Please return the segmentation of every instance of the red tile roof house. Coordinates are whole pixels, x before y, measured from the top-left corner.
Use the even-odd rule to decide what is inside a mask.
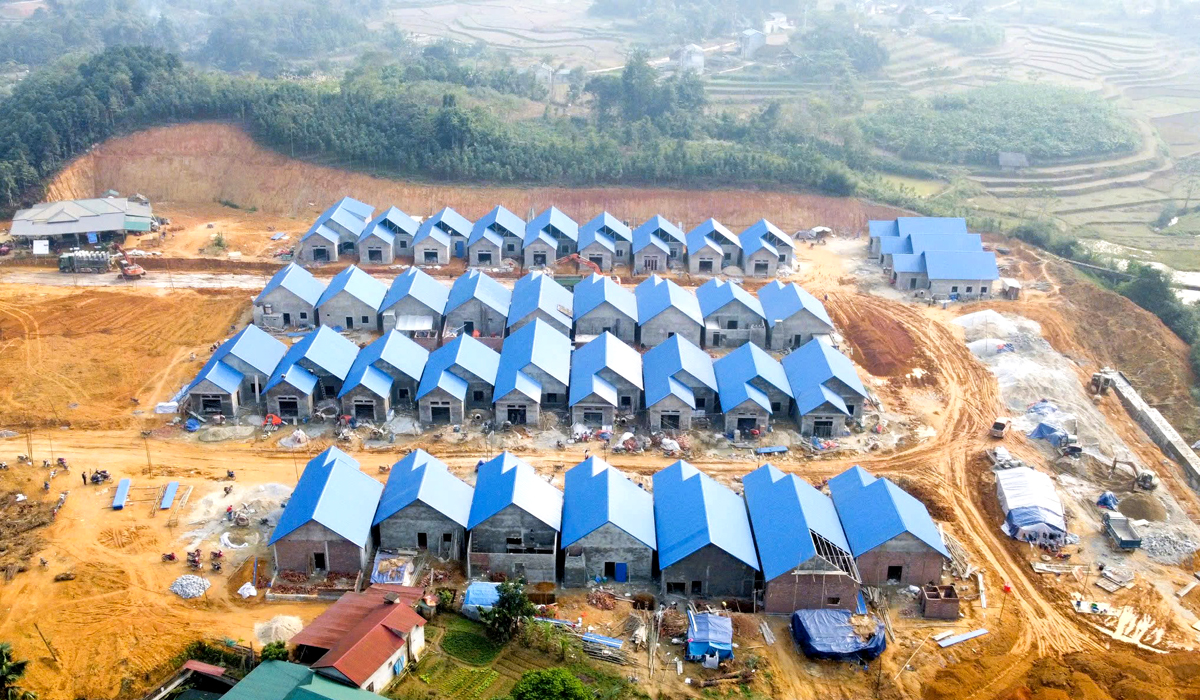
[[[291,640],[295,661],[309,665],[314,672],[331,680],[372,692],[380,692],[411,663],[419,659],[425,647],[424,630],[425,620],[413,610],[412,604],[422,596],[423,590],[419,588],[377,584],[360,593],[348,592]]]

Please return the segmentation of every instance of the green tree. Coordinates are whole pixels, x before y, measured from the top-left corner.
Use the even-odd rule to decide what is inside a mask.
[[[10,644],[3,641],[0,645],[0,700],[36,700],[37,695],[31,691],[24,690],[18,685],[27,670],[28,661],[18,661],[14,659],[12,648]]]
[[[289,661],[289,653],[285,643],[281,641],[275,641],[264,646],[261,653],[261,657],[262,661],[276,660],[279,661]]]
[[[1181,302],[1175,294],[1167,274],[1160,269],[1139,263],[1130,263],[1128,271],[1134,278],[1119,285],[1118,291],[1139,306],[1157,315],[1176,335],[1189,344],[1195,344],[1200,337],[1200,327],[1195,309]]]
[[[567,670],[562,668],[552,668],[543,670],[529,671],[522,674],[510,693],[511,700],[592,700],[592,695],[579,679]]]
[[[536,614],[536,609],[525,594],[523,583],[515,581],[505,581],[498,586],[499,599],[490,610],[481,611],[480,615],[489,637],[495,641],[503,643],[515,636],[525,622]]]

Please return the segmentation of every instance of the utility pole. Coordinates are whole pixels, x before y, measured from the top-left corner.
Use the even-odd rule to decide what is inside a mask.
[[[151,455],[148,442],[149,431],[143,431],[142,434],[146,455],[147,463],[147,474],[152,476],[153,470]]]

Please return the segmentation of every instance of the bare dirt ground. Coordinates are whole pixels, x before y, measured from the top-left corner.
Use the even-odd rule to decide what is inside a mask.
[[[822,224],[846,232],[864,229],[869,218],[895,215],[895,209],[819,195],[732,190],[703,192],[644,188],[537,188],[439,185],[381,178],[305,163],[262,148],[236,126],[218,123],[199,123],[148,130],[103,143],[67,167],[48,187],[48,199],[91,198],[112,188],[124,194],[139,192],[151,198],[155,208],[186,228],[168,235],[167,248],[175,254],[198,255],[218,229],[227,231],[235,249],[248,257],[261,256],[280,245],[271,241],[267,226],[290,233],[293,244],[323,209],[347,194],[380,208],[395,205],[413,216],[427,216],[448,205],[473,220],[500,203],[520,216],[554,205],[583,223],[605,209],[624,220],[641,221],[657,214],[694,226],[710,216],[739,231],[765,216],[789,232]],[[220,200],[237,204],[241,209],[220,206]]]
[[[133,411],[153,409],[153,402],[164,400],[200,367],[189,361],[191,352],[206,358],[209,344],[229,335],[231,326],[247,321],[248,295],[243,291],[188,290],[99,290],[0,284],[0,357],[0,413],[8,426],[69,424],[77,428],[129,426],[139,422]]]

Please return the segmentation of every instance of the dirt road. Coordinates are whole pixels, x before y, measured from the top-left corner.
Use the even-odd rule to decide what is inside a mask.
[[[268,280],[268,276],[244,274],[198,273],[172,273],[156,271],[139,280],[124,280],[116,274],[65,274],[55,271],[0,270],[0,284],[36,285],[40,286],[133,289],[149,288],[154,289],[230,289],[261,290]]]

